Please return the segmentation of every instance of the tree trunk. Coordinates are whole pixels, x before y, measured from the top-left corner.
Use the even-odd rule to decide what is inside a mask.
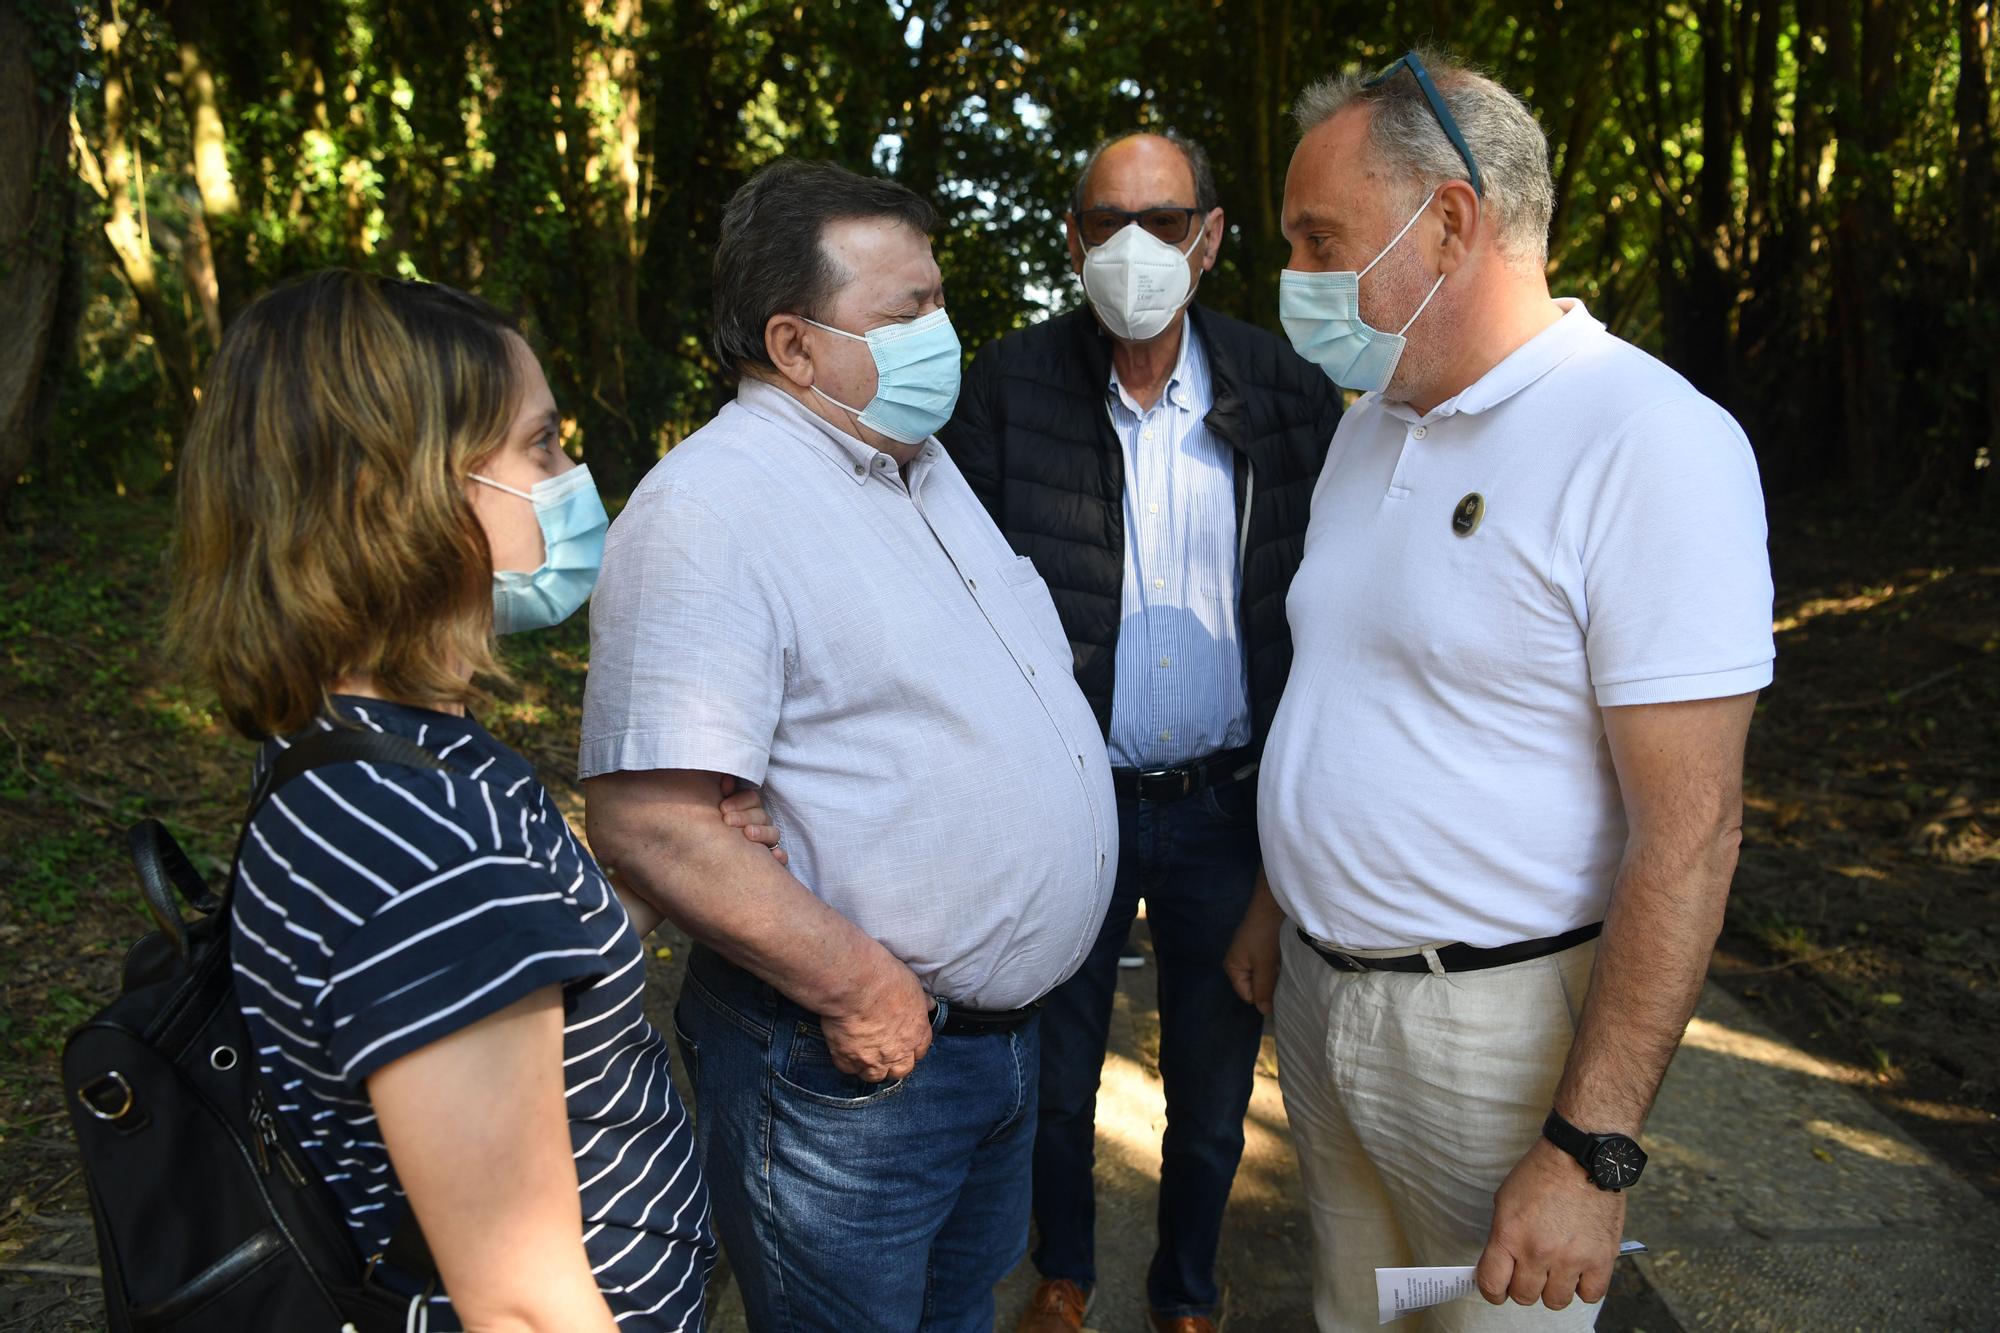
[[[1838,202],[1833,247],[1834,305],[1841,352],[1844,457],[1850,485],[1867,494],[1894,483],[1895,463],[1908,462],[1904,431],[1897,410],[1900,386],[1894,361],[1887,307],[1897,261],[1889,148],[1895,142],[1900,112],[1894,94],[1893,0],[1858,0],[1858,5],[1843,0],[1828,7],[1828,54],[1838,80],[1835,122],[1838,162],[1835,179]]]
[[[1750,77],[1750,102],[1743,129],[1746,176],[1746,235],[1758,239],[1769,223],[1775,122],[1773,114],[1773,99],[1777,73],[1778,32],[1782,24],[1782,0],[1755,0],[1756,18]]]
[[[570,154],[583,166],[567,175],[582,227],[578,246],[586,268],[582,294],[587,312],[583,332],[590,363],[577,378],[587,386],[590,401],[580,414],[587,422],[586,449],[607,490],[628,491],[645,469],[644,440],[631,417],[627,351],[636,344],[639,192],[638,145],[640,94],[636,74],[639,0],[585,0],[576,50],[581,78],[573,98],[578,132],[569,136]]]
[[[170,392],[174,416],[183,421],[193,407],[196,372],[192,350],[181,315],[168,304],[161,287],[156,257],[138,199],[140,189],[130,137],[131,85],[124,48],[127,28],[114,3],[108,5],[99,30],[99,49],[104,59],[102,147],[100,156],[84,138],[72,109],[69,117],[81,178],[107,207],[103,230],[153,341]]]
[[[22,9],[23,0],[0,0],[0,309],[8,313],[0,323],[0,529],[6,528],[11,492],[32,451],[39,396],[56,321],[73,196],[68,163],[68,113],[75,48],[54,51],[48,38],[36,32]],[[53,76],[37,79],[36,56],[46,59]]]
[[[1248,243],[1238,262],[1246,282],[1248,302],[1246,313],[1250,321],[1268,329],[1277,325],[1277,280],[1270,261],[1276,256],[1281,233],[1280,200],[1282,184],[1274,159],[1278,109],[1295,91],[1283,84],[1283,57],[1289,35],[1289,7],[1274,18],[1268,0],[1253,0],[1250,38],[1254,48],[1249,100],[1242,108],[1250,121],[1251,147],[1248,200],[1239,200],[1253,224],[1240,232]]]
[[[1957,0],[1956,13],[1959,54],[1959,75],[1955,107],[1960,245],[1967,289],[1990,330],[1996,328],[1995,305],[2000,302],[2000,273],[1996,273],[1994,162],[1992,86],[1989,73],[1993,8],[1992,0]],[[1989,336],[1975,339],[1976,349],[1971,360],[1975,382],[1971,425],[1973,438],[1984,440],[1983,501],[1988,514],[2000,518],[2000,371],[1995,368]]]
[[[177,83],[187,124],[191,162],[214,272],[215,304],[221,323],[226,324],[248,299],[250,282],[244,245],[242,208],[228,161],[228,139],[209,52],[212,40],[207,0],[175,0],[164,8],[172,27],[178,58]]]
[[[1729,369],[1732,363],[1729,317],[1733,304],[1727,270],[1732,250],[1735,109],[1740,103],[1736,79],[1728,64],[1735,40],[1730,22],[1730,0],[1706,0],[1700,26],[1702,60],[1701,167],[1695,186],[1695,220],[1681,324],[1676,336],[1679,367],[1696,387],[1727,404],[1730,398]]]

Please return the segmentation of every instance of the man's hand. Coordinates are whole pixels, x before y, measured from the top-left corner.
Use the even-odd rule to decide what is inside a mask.
[[[932,1038],[931,1001],[910,969],[878,945],[875,967],[849,1007],[821,1015],[821,1029],[836,1068],[872,1083],[903,1079],[927,1052]]]
[[[1224,958],[1223,967],[1239,997],[1267,1016],[1272,1012],[1274,992],[1280,965],[1280,934],[1285,918],[1271,892],[1264,873],[1260,870],[1251,901]]]
[[[760,787],[739,782],[734,776],[721,775],[720,790],[723,798],[719,807],[725,824],[740,829],[748,840],[770,848],[773,856],[781,866],[788,864],[788,854],[779,846],[780,834],[763,804]]]
[[[1577,1161],[1540,1137],[1496,1192],[1492,1227],[1473,1279],[1484,1298],[1497,1305],[1510,1298],[1523,1306],[1540,1302],[1552,1310],[1562,1310],[1576,1297],[1593,1304],[1604,1299],[1618,1252],[1626,1210],[1625,1195],[1596,1188]]]

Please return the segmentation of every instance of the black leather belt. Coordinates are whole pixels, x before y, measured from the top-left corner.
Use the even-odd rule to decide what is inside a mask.
[[[1483,970],[1544,957],[1570,948],[1600,936],[1602,922],[1577,928],[1556,936],[1488,948],[1477,948],[1462,944],[1451,944],[1435,950],[1439,963],[1447,973]],[[1327,948],[1311,938],[1301,929],[1297,930],[1299,937],[1331,967],[1344,972],[1382,971],[1426,974],[1431,969],[1422,952],[1382,957],[1358,957]]]
[[[1169,802],[1186,798],[1209,788],[1245,778],[1255,772],[1259,760],[1255,751],[1248,746],[1217,753],[1185,765],[1157,770],[1112,769],[1115,796],[1122,801],[1134,799],[1155,802]]]
[[[947,1004],[944,1023],[938,1029],[939,1034],[948,1036],[993,1035],[1015,1031],[1027,1024],[1041,1009],[1042,1001],[1038,1001],[1018,1009],[999,1011],[979,1010]]]

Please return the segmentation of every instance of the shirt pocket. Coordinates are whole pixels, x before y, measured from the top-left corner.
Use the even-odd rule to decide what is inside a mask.
[[[1066,670],[1073,670],[1072,652],[1064,628],[1054,607],[1050,591],[1029,557],[1019,557],[1001,566],[1000,578],[1055,661]]]

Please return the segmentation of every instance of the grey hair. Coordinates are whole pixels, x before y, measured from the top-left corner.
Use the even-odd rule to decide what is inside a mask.
[[[1084,191],[1101,155],[1111,147],[1126,140],[1144,135],[1163,138],[1181,152],[1188,165],[1194,183],[1195,205],[1205,213],[1221,206],[1208,155],[1200,144],[1169,127],[1163,131],[1145,130],[1127,132],[1101,141],[1088,154],[1074,185],[1069,206],[1071,215],[1079,214],[1084,206]]]
[[[740,373],[752,366],[773,368],[765,344],[765,328],[775,314],[795,314],[816,319],[828,301],[855,276],[828,254],[822,243],[827,224],[853,218],[891,218],[926,236],[938,224],[934,207],[894,181],[856,174],[829,162],[782,158],[762,168],[734,193],[725,210],[713,263],[713,348],[720,361]]]
[[[1547,138],[1539,123],[1522,101],[1493,79],[1443,54],[1420,48],[1418,53],[1465,140],[1483,178],[1482,208],[1492,213],[1503,251],[1545,262],[1554,194]],[[1464,162],[1444,132],[1412,73],[1401,71],[1376,87],[1363,87],[1367,74],[1349,72],[1325,78],[1305,88],[1294,102],[1293,117],[1302,137],[1356,101],[1370,107],[1369,144],[1388,171],[1409,177],[1413,196],[1426,194],[1449,180],[1468,180]]]

